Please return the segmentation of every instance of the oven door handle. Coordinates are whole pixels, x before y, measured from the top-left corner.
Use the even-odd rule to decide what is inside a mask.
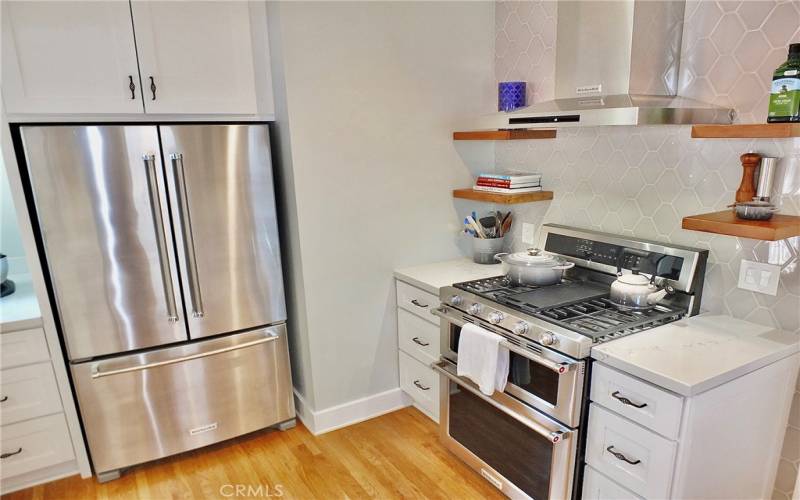
[[[550,428],[525,416],[521,415],[482,393],[480,390],[445,368],[447,361],[441,361],[430,364],[431,368],[448,378],[460,387],[478,397],[487,403],[522,423],[553,443],[557,444],[568,438],[573,431],[565,428],[556,427]]]
[[[503,340],[499,344],[505,348],[555,372],[560,375],[565,373],[577,366],[578,362],[556,362],[523,349],[516,346],[510,342]],[[462,327],[469,322],[460,318],[447,314],[447,310],[444,306],[431,310],[431,313],[457,326]]]

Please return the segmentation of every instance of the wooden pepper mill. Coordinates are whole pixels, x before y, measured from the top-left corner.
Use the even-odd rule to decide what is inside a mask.
[[[761,154],[752,153],[746,153],[740,156],[740,160],[743,168],[743,175],[735,197],[736,202],[747,202],[751,201],[755,195],[755,170],[761,160]]]

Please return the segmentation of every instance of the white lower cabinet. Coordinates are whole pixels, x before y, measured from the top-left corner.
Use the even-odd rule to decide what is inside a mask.
[[[78,472],[76,454],[61,398],[61,394],[43,328],[35,328],[15,331],[4,331],[0,337],[0,493],[4,494]]]
[[[438,297],[430,293],[398,280],[396,283],[397,301],[400,388],[412,399],[414,406],[438,423],[439,417],[439,377],[429,366],[440,358],[440,334],[439,319],[429,311],[438,306]]]
[[[0,437],[0,448],[2,452],[2,467],[0,467],[0,476],[3,480],[39,469],[59,464],[74,459],[74,454],[67,425],[63,413],[57,414],[20,422],[2,427],[2,437]]]
[[[646,498],[668,498],[669,494],[677,444],[660,436],[628,420],[592,403],[589,412],[589,431],[586,452],[586,461],[599,471],[634,492]]]
[[[600,473],[590,466],[586,466],[584,473],[583,494],[583,498],[587,500],[640,500],[641,498]]]
[[[439,412],[439,377],[429,366],[420,362],[401,351],[399,356],[400,378],[400,385],[401,389],[412,397],[415,406],[434,420],[438,422]]]
[[[628,498],[688,500],[693,499],[769,498],[778,464],[788,408],[794,388],[785,382],[795,379],[800,361],[796,354],[703,392],[687,395],[680,395],[599,362],[593,363],[582,495],[584,499],[611,499]]]

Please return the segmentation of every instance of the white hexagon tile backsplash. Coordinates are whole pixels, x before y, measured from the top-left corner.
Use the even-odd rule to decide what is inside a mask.
[[[658,126],[650,127],[604,127],[561,129],[556,140],[507,141],[495,143],[496,168],[542,172],[544,189],[553,190],[555,200],[516,206],[510,245],[515,251],[529,246],[521,242],[521,221],[536,224],[552,222],[707,248],[710,252],[702,308],[793,331],[800,331],[800,237],[774,242],[759,241],[680,229],[682,216],[723,209],[732,202],[741,177],[740,154],[751,151],[780,158],[773,194],[782,213],[800,215],[800,139],[764,140],[691,140],[691,126]],[[800,41],[800,2],[767,0],[745,1],[688,0],[685,10],[679,85],[679,94],[736,109],[740,123],[765,122],[772,71],[786,59],[788,43]],[[529,103],[553,98],[554,55],[557,2],[535,0],[531,2],[500,1],[496,3],[496,77],[498,81],[519,79],[529,81]],[[800,463],[800,392],[796,392],[773,498],[789,500]],[[773,296],[737,289],[738,270],[743,258],[782,266],[778,295]]]

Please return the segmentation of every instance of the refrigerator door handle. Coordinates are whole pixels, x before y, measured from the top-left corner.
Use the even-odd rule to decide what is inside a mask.
[[[120,366],[119,362],[108,362],[108,364],[112,364],[116,367],[108,370],[103,370],[104,362],[98,362],[92,365],[91,372],[91,377],[95,379],[97,378],[138,371],[150,369],[158,367],[216,355],[278,340],[280,337],[279,333],[268,330],[263,330],[256,333],[256,339],[222,347],[203,350],[182,356],[154,361],[149,363],[139,364],[132,362],[126,365]]]
[[[186,259],[193,317],[198,318],[202,318],[204,313],[195,253],[190,213],[187,194],[183,160],[183,155],[179,153],[171,153],[170,157],[177,186],[176,192],[179,208],[184,254]]]
[[[155,155],[143,155],[143,159],[146,171],[146,175],[150,205],[152,217],[156,235],[158,255],[167,309],[168,321],[175,322],[179,321],[172,280],[162,214],[162,209],[155,168]]]

